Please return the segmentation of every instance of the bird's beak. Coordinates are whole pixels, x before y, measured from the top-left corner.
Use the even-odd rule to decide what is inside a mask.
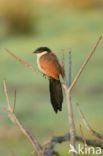
[[[33,54],[36,54],[37,52],[38,51],[33,51]]]

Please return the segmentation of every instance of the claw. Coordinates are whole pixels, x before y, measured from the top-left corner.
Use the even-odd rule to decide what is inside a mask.
[[[46,80],[46,75],[44,74],[43,75],[43,76]]]

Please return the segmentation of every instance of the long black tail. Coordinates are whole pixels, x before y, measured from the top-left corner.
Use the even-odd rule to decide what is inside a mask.
[[[51,103],[55,112],[57,113],[59,109],[60,112],[62,109],[63,95],[62,88],[60,80],[57,80],[50,77],[49,82],[50,96]]]

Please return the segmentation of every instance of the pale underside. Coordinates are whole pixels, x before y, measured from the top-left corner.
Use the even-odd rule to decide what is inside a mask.
[[[37,55],[37,62],[39,70],[44,74],[55,79],[58,79],[60,74],[62,75],[62,68],[59,63],[57,57],[52,53],[47,53],[46,51],[38,54]]]

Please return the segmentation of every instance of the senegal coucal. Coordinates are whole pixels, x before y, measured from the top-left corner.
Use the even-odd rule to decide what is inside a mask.
[[[48,76],[49,80],[49,84],[50,96],[51,103],[55,112],[57,113],[57,112],[62,110],[63,97],[62,86],[59,78],[61,74],[62,77],[64,77],[64,71],[57,58],[55,54],[47,47],[41,47],[37,49],[33,52],[37,55],[37,64],[39,69],[44,75]]]

